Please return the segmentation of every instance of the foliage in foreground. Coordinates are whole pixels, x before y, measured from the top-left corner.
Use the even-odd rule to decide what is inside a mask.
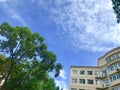
[[[0,81],[1,83],[3,79],[4,81],[4,82],[1,88],[1,90],[49,90],[59,90],[59,87],[56,87],[54,81],[54,79],[49,77],[48,73],[51,72],[55,73],[55,77],[57,77],[59,74],[62,67],[60,63],[56,63],[56,55],[51,52],[47,50],[47,46],[44,42],[44,38],[37,33],[33,33],[26,27],[21,27],[17,26],[15,27],[11,27],[8,23],[4,23],[0,25],[0,72],[1,78],[0,76]]]
[[[117,23],[120,23],[120,0],[112,0],[113,8],[115,15],[116,13]]]

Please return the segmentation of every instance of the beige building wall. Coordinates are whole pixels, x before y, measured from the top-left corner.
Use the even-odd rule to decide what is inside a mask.
[[[74,88],[72,87],[77,88],[77,90],[81,89],[92,90],[96,90],[96,86],[95,73],[96,69],[98,72],[98,68],[96,67],[81,67],[77,66],[79,67],[75,66],[71,66],[71,76],[70,80],[71,84],[70,82],[70,88]],[[72,83],[72,79],[77,79],[77,83]],[[93,80],[93,84],[88,84],[88,80]],[[80,83],[80,79],[84,79],[85,81],[85,83]],[[89,70],[91,72],[92,70],[92,75],[88,75]],[[75,74],[72,72],[75,70],[77,70],[77,73]],[[80,74],[80,71],[84,71],[84,74]]]
[[[104,55],[98,59],[98,65],[96,67],[92,66],[71,66],[70,77],[70,85],[69,90],[120,90],[120,47],[116,48],[108,52]],[[81,73],[82,70],[85,73]],[[89,73],[92,72],[92,74]]]

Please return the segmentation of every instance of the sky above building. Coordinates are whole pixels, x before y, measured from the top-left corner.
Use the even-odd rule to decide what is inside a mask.
[[[55,53],[57,57],[57,62],[60,62],[63,66],[63,70],[61,70],[61,72],[60,76],[56,79],[56,83],[62,87],[65,89],[63,90],[68,90],[69,84],[70,65],[71,66],[96,66],[98,58],[113,48],[118,47],[120,44],[120,25],[116,23],[116,17],[114,13],[113,13],[111,0],[0,0],[0,24],[4,22],[8,22],[10,25],[15,26],[27,26],[33,32],[37,32],[45,38],[45,41],[48,46],[48,50],[49,50]]]

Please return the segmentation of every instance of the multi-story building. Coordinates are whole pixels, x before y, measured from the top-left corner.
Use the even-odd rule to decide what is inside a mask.
[[[98,59],[98,65],[96,66],[71,66],[70,77],[70,90],[120,90],[120,47],[113,49]]]

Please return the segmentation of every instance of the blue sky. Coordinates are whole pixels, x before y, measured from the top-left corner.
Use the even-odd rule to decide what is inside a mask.
[[[119,46],[120,42],[120,25],[116,23],[116,18],[114,13],[113,12],[112,7],[111,0],[0,0],[0,24],[4,22],[8,22],[13,26],[25,26],[29,27],[32,32],[37,32],[41,34],[45,39],[46,44],[48,45],[48,49],[56,54],[58,62],[60,62],[64,67],[62,71],[61,72],[60,77],[56,79],[56,83],[62,87],[65,89],[63,90],[68,90],[69,82],[70,65],[85,66],[96,66],[98,58],[100,57],[108,51],[113,48]]]

